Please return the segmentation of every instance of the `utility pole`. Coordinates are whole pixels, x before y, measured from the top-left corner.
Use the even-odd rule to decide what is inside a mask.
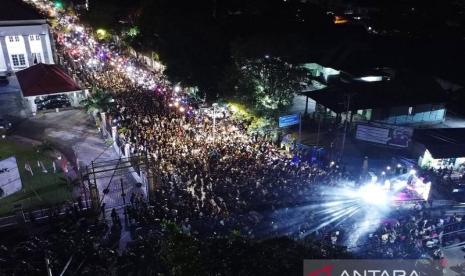
[[[342,144],[340,156],[340,158],[341,160],[344,154],[345,146],[345,144],[347,131],[347,127],[349,123],[349,119],[350,105],[350,94],[347,94],[347,103],[346,116],[344,130]]]

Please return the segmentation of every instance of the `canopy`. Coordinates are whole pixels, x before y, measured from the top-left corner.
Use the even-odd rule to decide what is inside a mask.
[[[348,96],[350,96],[350,103],[349,110],[354,111],[365,109],[388,108],[407,106],[415,106],[425,104],[430,104],[437,105],[437,109],[442,108],[441,105],[447,101],[446,94],[440,86],[432,78],[423,76],[410,72],[398,72],[395,77],[388,81],[370,82],[357,81],[347,82],[341,82],[316,91],[306,91],[299,93],[310,98],[337,113],[345,112],[347,109]]]
[[[26,69],[16,72],[16,75],[24,97],[36,96],[63,93],[81,90],[81,89],[71,77],[66,74],[60,66],[53,64],[46,64],[40,63]]]

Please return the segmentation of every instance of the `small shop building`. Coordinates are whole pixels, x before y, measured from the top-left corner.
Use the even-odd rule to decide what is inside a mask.
[[[416,156],[418,156],[418,165],[426,169],[432,169],[436,170],[443,169],[451,169],[458,174],[462,174],[465,170],[465,128],[439,128],[437,129],[416,129],[413,136],[414,144],[414,151]]]

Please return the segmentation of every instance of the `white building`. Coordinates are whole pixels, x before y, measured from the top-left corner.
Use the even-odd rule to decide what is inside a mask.
[[[0,11],[0,73],[17,71],[39,63],[54,64],[53,51],[53,42],[51,38],[49,27],[45,19],[32,8],[26,4],[19,0],[2,0]]]

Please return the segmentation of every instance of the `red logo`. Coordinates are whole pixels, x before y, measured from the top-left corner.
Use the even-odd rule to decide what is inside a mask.
[[[332,272],[333,265],[328,265],[313,271],[307,274],[306,276],[320,276],[322,275],[327,276],[331,276],[331,272]]]

